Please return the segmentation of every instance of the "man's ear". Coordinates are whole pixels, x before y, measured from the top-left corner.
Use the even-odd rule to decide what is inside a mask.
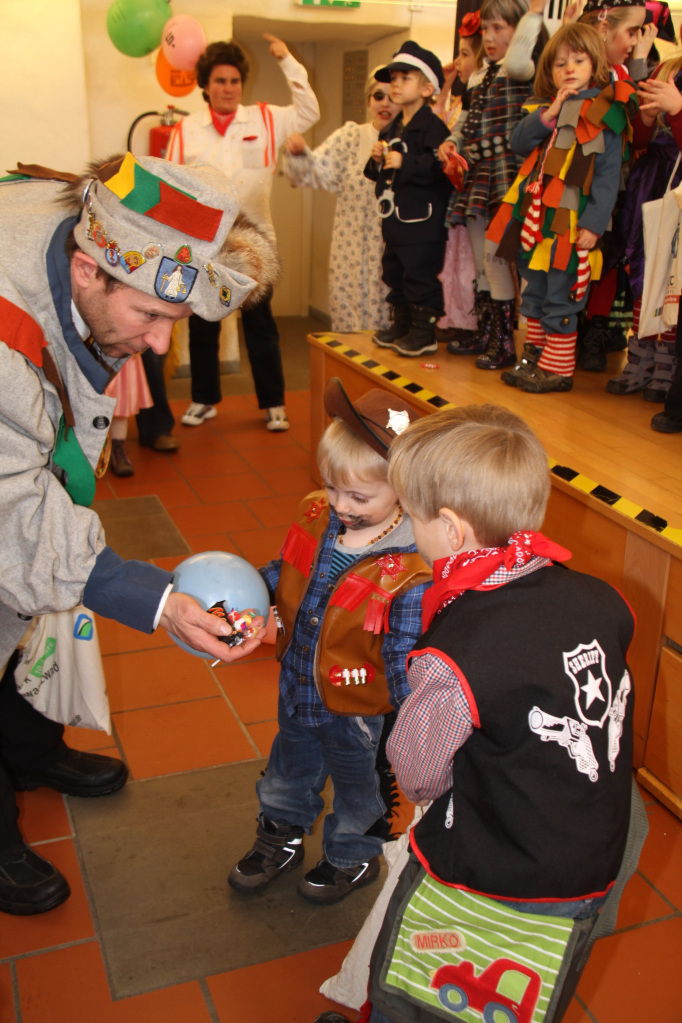
[[[462,549],[465,539],[465,529],[463,521],[455,512],[448,508],[444,507],[439,510],[439,517],[443,525],[448,542],[453,553],[457,553]]]
[[[98,265],[93,258],[78,249],[71,258],[70,269],[72,281],[81,289],[87,288],[94,282]]]

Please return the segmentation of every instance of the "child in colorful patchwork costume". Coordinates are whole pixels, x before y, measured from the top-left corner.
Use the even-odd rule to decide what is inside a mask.
[[[525,106],[526,115],[512,133],[511,147],[526,160],[491,225],[486,237],[498,243],[497,255],[507,258],[517,254],[518,271],[526,283],[520,306],[529,323],[522,361],[501,375],[505,383],[535,393],[570,390],[573,383],[578,315],[586,303],[590,280],[600,277],[601,254],[596,245],[608,226],[618,193],[623,159],[631,133],[628,115],[636,112],[636,93],[631,81],[611,81],[602,43],[596,30],[584,24],[568,24],[559,29],[542,53],[535,82],[535,98]]]
[[[571,554],[539,533],[551,487],[545,451],[528,426],[512,412],[492,406],[472,406],[438,412],[413,424],[392,448],[388,478],[411,516],[418,549],[433,569],[434,583],[423,599],[424,633],[408,659],[409,695],[400,710],[386,749],[403,792],[418,804],[433,801],[410,834],[411,856],[399,879],[372,956],[370,980],[371,1023],[434,1023],[450,1016],[464,1023],[507,1019],[535,1023],[559,1023],[596,937],[612,928],[619,894],[634,869],[647,828],[643,804],[632,778],[633,686],[625,657],[635,628],[632,611],[608,583],[558,565]]]
[[[322,436],[318,450],[318,462],[326,487],[306,497],[282,547],[282,556],[261,570],[285,627],[277,637],[277,657],[281,661],[278,728],[265,774],[255,785],[260,804],[256,843],[229,873],[230,886],[247,894],[258,892],[303,860],[303,839],[323,809],[322,791],[329,776],[334,784],[333,812],[324,819],[322,860],[299,881],[298,892],[316,904],[335,902],[379,876],[379,855],[388,833],[375,763],[385,716],[407,696],[405,659],[421,631],[421,598],[430,579],[430,571],[416,551],[411,525],[386,479],[388,446],[417,414],[399,397],[375,388],[351,404],[338,379],[332,378],[325,388],[325,409],[334,420]]]

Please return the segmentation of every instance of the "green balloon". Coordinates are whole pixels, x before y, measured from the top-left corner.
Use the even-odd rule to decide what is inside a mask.
[[[169,4],[170,0],[114,0],[107,12],[107,28],[110,39],[116,48],[127,56],[140,57],[150,53],[160,45],[163,28],[171,14]]]

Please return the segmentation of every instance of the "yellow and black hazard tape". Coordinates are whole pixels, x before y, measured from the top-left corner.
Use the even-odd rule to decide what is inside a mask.
[[[550,472],[577,490],[601,501],[628,518],[652,530],[678,546],[682,546],[682,528],[671,527],[666,520],[594,481],[575,470],[559,464],[549,457]],[[366,355],[345,344],[332,334],[315,334],[316,340],[353,362],[369,370],[375,375],[430,405],[435,409],[454,408],[454,403],[417,384]]]
[[[436,409],[451,408],[455,407],[453,403],[381,364],[370,357],[346,345],[333,334],[314,334],[315,340],[335,350],[335,354],[341,354],[352,362],[369,370],[375,375],[406,391],[410,395],[427,403]]]

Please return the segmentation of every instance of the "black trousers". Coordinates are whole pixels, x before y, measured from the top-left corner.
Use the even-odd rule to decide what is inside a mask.
[[[0,851],[7,849],[21,841],[21,834],[17,825],[18,810],[13,786],[7,769],[16,771],[45,768],[55,762],[64,748],[63,738],[64,730],[63,726],[44,717],[18,694],[14,681],[14,669],[17,657],[15,653],[11,658],[0,682]]]
[[[265,299],[252,308],[242,311],[242,325],[259,407],[265,409],[284,405],[284,393],[285,387],[280,348],[278,329],[272,313],[269,299]],[[189,322],[189,347],[193,402],[210,405],[218,404],[222,398],[221,390],[219,356],[220,322],[206,321],[193,314]]]
[[[159,355],[149,349],[142,353],[142,359],[153,402],[153,407],[140,410],[136,417],[139,439],[142,444],[150,445],[159,436],[169,434],[173,429],[175,421],[168,402],[163,370],[166,355]]]
[[[387,300],[392,305],[406,303],[417,305],[441,312],[443,308],[443,291],[438,275],[442,270],[445,256],[446,240],[406,245],[394,245],[387,242],[382,259],[382,279],[389,289]]]

